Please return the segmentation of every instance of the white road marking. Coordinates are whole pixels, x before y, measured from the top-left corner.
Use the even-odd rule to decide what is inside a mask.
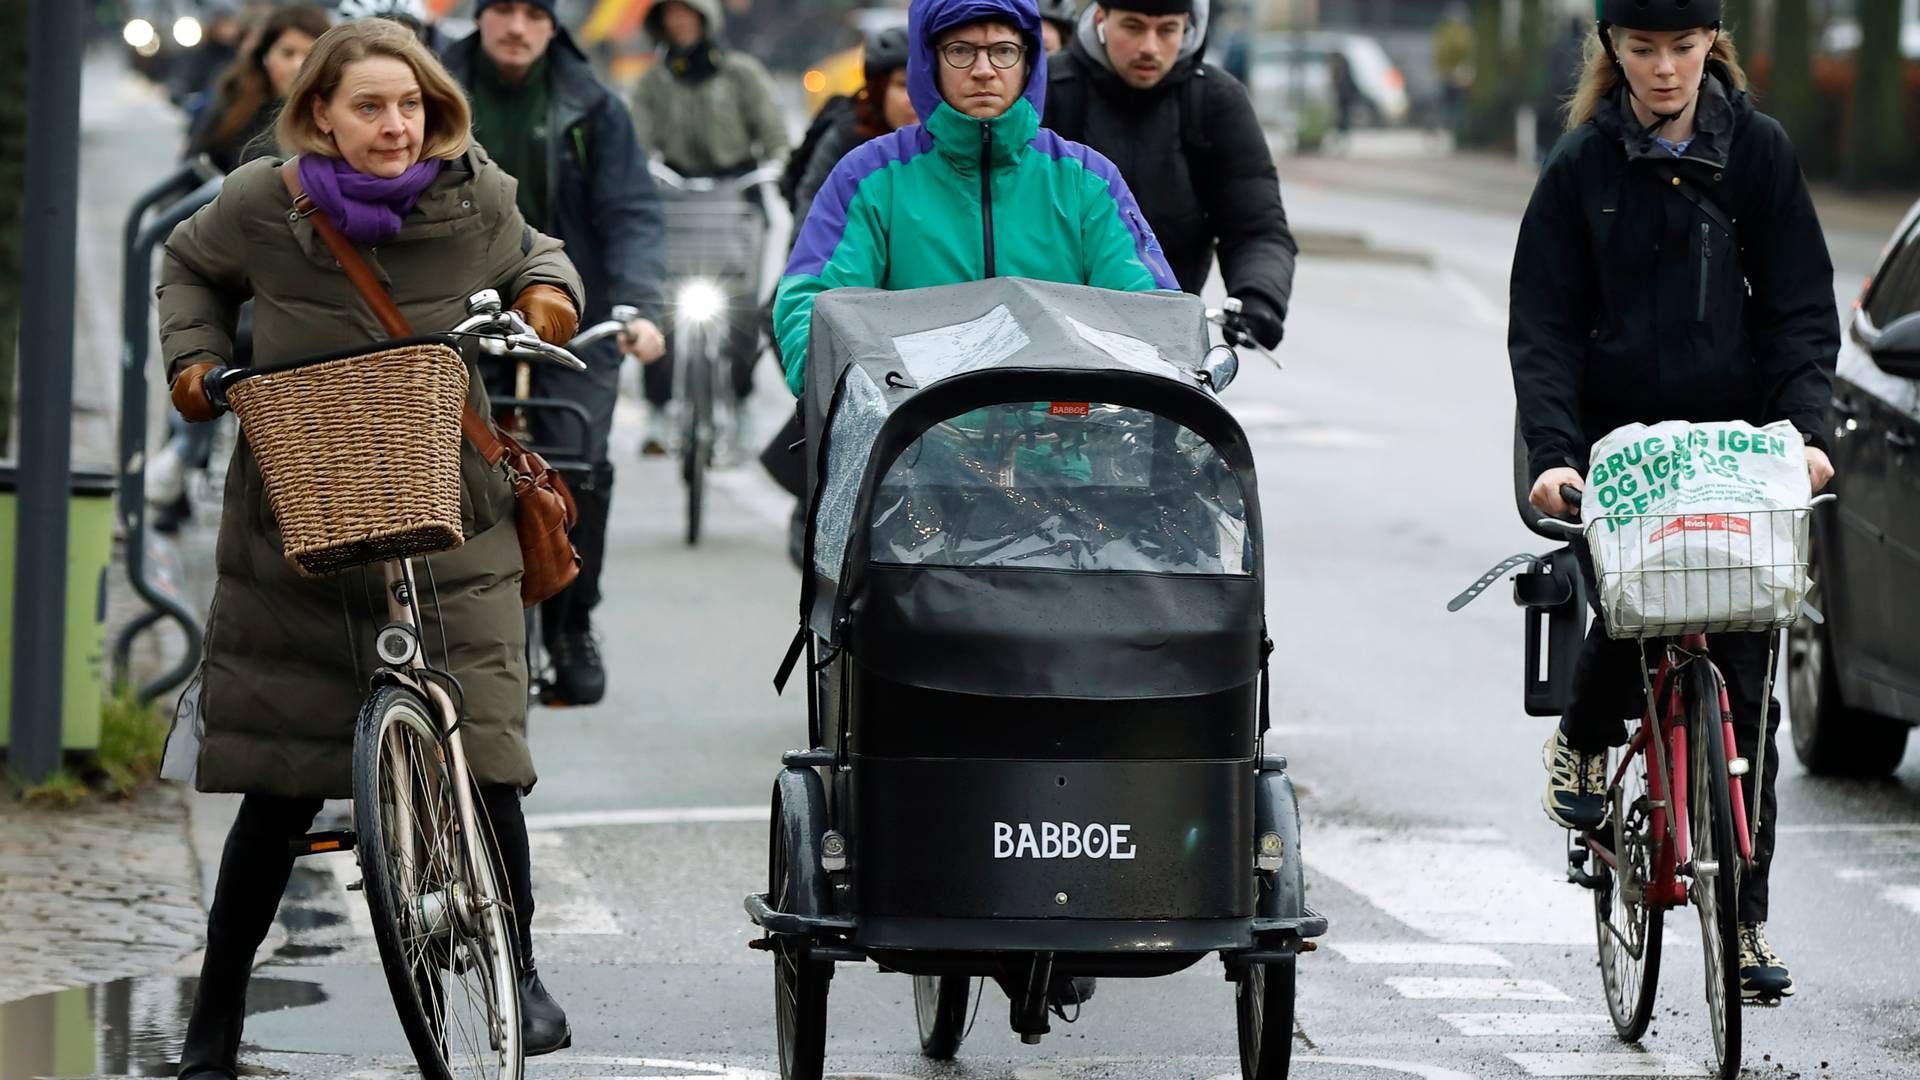
[[[1367,1068],[1417,1077],[1421,1080],[1480,1080],[1475,1074],[1422,1063],[1380,1059],[1296,1054],[1291,1057],[1291,1065],[1296,1068],[1303,1065],[1327,1065],[1354,1068]],[[1240,1080],[1242,1073],[1235,1071],[1210,1078],[1210,1080]]]
[[[1699,1062],[1673,1054],[1552,1052],[1548,1053],[1510,1053],[1505,1056],[1525,1069],[1528,1076],[1543,1077],[1697,1077],[1710,1075],[1708,1070]]]
[[[1499,954],[1482,946],[1417,942],[1333,942],[1328,946],[1352,964],[1387,964],[1492,967],[1511,967],[1510,962]]]
[[[1882,898],[1906,909],[1915,914],[1920,914],[1920,887],[1914,886],[1892,886],[1881,891]]]
[[[716,490],[725,492],[763,524],[778,527],[783,541],[794,510],[795,500],[774,482],[754,459],[750,458],[738,467],[712,470],[708,474],[708,481]]]
[[[1481,944],[1591,945],[1593,940],[1592,908],[1586,894],[1566,884],[1563,875],[1531,860],[1505,843],[1502,835],[1489,829],[1392,831],[1315,824],[1303,840],[1302,853],[1308,864],[1406,925],[1439,941]]]
[[[638,1069],[649,1070],[635,1076],[623,1074],[633,1080],[689,1080],[777,1080],[776,1074],[760,1070],[722,1064],[636,1057],[584,1056],[556,1056],[527,1062],[528,1073],[535,1074],[558,1069],[568,1076],[582,1075],[575,1070],[581,1067]],[[609,1076],[605,1080],[622,1080]],[[653,1070],[673,1070],[663,1072]]]
[[[1438,1018],[1456,1029],[1464,1037],[1558,1037],[1614,1034],[1614,1029],[1610,1017],[1603,1014],[1503,1013],[1441,1013]]]
[[[624,932],[610,908],[596,898],[592,882],[568,854],[565,834],[551,831],[529,832],[529,842],[536,883],[534,927],[538,936],[617,936]]]
[[[530,833],[583,828],[749,822],[767,822],[770,812],[770,803],[742,806],[658,808],[537,814],[526,814],[526,824]]]
[[[1920,832],[1920,823],[1811,823],[1807,824],[1789,824],[1777,826],[1777,831],[1782,834],[1822,834],[1845,833],[1859,834]]]
[[[1507,322],[1507,313],[1505,309],[1491,300],[1463,274],[1442,264],[1433,271],[1436,278],[1447,290],[1463,301],[1466,312],[1475,319],[1487,325],[1505,329]]]
[[[1570,1003],[1573,999],[1549,983],[1540,980],[1461,977],[1393,977],[1383,980],[1403,997],[1418,1000],[1492,1000]]]

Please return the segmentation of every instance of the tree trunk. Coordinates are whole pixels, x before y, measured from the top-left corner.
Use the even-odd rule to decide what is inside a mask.
[[[1812,25],[1809,0],[1773,0],[1772,50],[1763,109],[1780,122],[1794,142],[1810,151],[1823,135],[1815,129],[1818,110],[1811,73]]]
[[[1902,15],[1900,0],[1859,0],[1858,7],[1861,38],[1853,89],[1851,133],[1846,174],[1855,187],[1889,185],[1900,181],[1912,149],[1907,144],[1904,112],[1906,101],[1901,43]]]
[[[1474,52],[1473,81],[1467,95],[1466,112],[1460,135],[1462,144],[1479,147],[1496,147],[1506,144],[1512,133],[1514,86],[1504,52],[1502,38],[1502,0],[1474,0],[1473,9]]]
[[[20,317],[21,257],[27,110],[27,43],[29,35],[29,5],[25,3],[0,3],[0,456],[10,447],[16,404],[16,382]]]

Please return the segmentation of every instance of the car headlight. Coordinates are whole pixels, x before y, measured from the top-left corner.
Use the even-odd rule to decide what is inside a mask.
[[[726,296],[714,282],[703,279],[687,281],[680,289],[676,298],[676,308],[682,320],[695,323],[707,322],[718,316],[726,308]]]
[[[172,28],[172,35],[177,45],[183,48],[192,48],[197,46],[203,38],[203,28],[199,20],[192,16],[182,16],[175,21]]]
[[[144,50],[157,40],[156,30],[148,20],[136,18],[129,21],[123,29],[123,38],[127,45],[137,51]]]

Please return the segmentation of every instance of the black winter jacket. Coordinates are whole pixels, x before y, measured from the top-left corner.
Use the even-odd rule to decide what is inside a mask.
[[[1298,248],[1286,219],[1273,158],[1245,88],[1227,73],[1191,57],[1180,60],[1161,82],[1147,91],[1127,86],[1077,35],[1061,53],[1051,58],[1044,125],[1064,138],[1085,143],[1112,160],[1134,194],[1184,291],[1198,293],[1205,284],[1217,249],[1227,292],[1245,302],[1263,345],[1276,345],[1289,304]],[[1183,113],[1197,121],[1197,130],[1183,130]]]
[[[1561,138],[1544,167],[1521,226],[1511,277],[1509,352],[1530,478],[1560,465],[1586,471],[1591,444],[1617,427],[1633,422],[1743,420],[1759,425],[1787,419],[1817,448],[1839,344],[1832,264],[1795,152],[1781,127],[1730,86],[1726,70],[1714,63],[1700,99],[1694,139],[1680,159],[1643,134],[1623,91],[1600,105],[1594,120]],[[1732,222],[1736,239],[1674,184],[1676,175]]]
[[[586,287],[582,326],[605,319],[615,304],[631,304],[656,323],[662,320],[665,243],[661,206],[629,112],[620,98],[596,79],[584,54],[562,30],[549,48],[550,89],[547,191],[553,204],[546,221],[546,232],[564,241],[565,252],[579,273]],[[449,70],[471,92],[480,37],[477,32],[449,46],[444,58]]]

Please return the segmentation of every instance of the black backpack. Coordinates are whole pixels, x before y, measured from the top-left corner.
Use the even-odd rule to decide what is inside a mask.
[[[1084,62],[1076,56],[1070,63],[1059,63],[1052,69],[1047,87],[1048,109],[1057,122],[1049,125],[1058,134],[1073,141],[1084,142],[1089,101],[1088,79],[1075,73]],[[1203,165],[1212,148],[1203,120],[1207,78],[1217,77],[1205,64],[1196,62],[1191,75],[1180,89],[1178,97],[1178,118],[1182,153],[1187,161],[1190,180],[1203,175]]]
[[[797,189],[821,140],[834,124],[853,110],[855,102],[851,96],[839,95],[826,101],[812,120],[799,145],[790,155],[778,184],[778,189],[790,210],[796,210]]]

